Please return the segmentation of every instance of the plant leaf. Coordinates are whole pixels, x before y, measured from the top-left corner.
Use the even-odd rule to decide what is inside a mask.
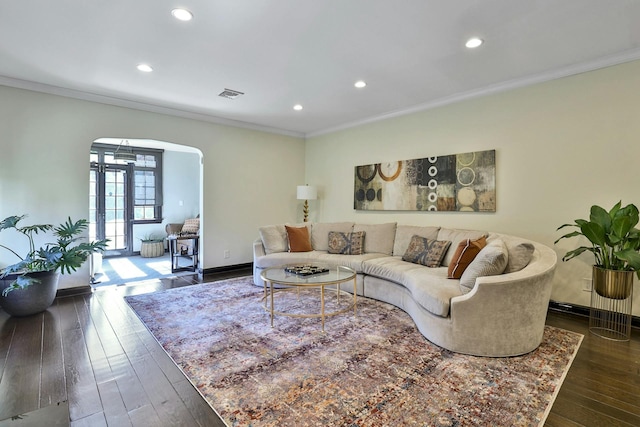
[[[17,223],[22,219],[26,217],[26,215],[21,215],[23,216],[10,216],[6,218],[0,222],[0,230],[12,228],[16,228]]]
[[[622,251],[616,252],[614,255],[621,260],[626,261],[629,266],[634,270],[640,270],[640,254],[635,250],[631,249],[627,249]]]
[[[581,230],[583,235],[591,242],[596,245],[602,246],[606,246],[605,228],[601,225],[595,222],[587,222],[581,226]]]
[[[608,212],[600,206],[595,205],[591,207],[590,214],[590,222],[597,224],[603,229],[605,234],[608,234],[610,230],[612,218]]]

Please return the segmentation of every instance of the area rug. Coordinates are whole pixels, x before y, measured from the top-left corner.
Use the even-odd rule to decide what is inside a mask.
[[[275,316],[273,329],[262,305],[263,290],[251,284],[251,278],[247,277],[128,297],[127,302],[179,367],[229,426],[531,426],[542,425],[583,338],[580,334],[546,326],[542,346],[527,355],[508,358],[473,357],[450,352],[431,343],[421,335],[408,315],[394,306],[366,298],[358,298],[357,315],[350,312],[327,318],[324,334],[317,319]],[[317,295],[289,293],[276,294],[276,300],[284,306],[304,311],[318,303]]]

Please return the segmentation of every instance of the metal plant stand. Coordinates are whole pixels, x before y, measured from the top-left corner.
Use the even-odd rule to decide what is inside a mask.
[[[597,289],[594,285],[591,292],[591,302],[589,324],[589,328],[592,333],[601,337],[618,341],[629,341],[631,332],[632,310],[632,302],[633,292],[627,292],[621,289],[614,298],[603,296],[608,294]]]

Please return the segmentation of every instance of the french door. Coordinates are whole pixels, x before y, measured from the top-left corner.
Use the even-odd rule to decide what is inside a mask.
[[[132,225],[132,210],[127,198],[132,190],[131,180],[133,168],[131,164],[127,165],[110,164],[91,162],[90,177],[90,213],[89,230],[91,239],[109,239],[105,256],[123,255],[128,256],[133,254]]]

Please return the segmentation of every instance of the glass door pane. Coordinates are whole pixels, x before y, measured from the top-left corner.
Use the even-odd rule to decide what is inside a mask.
[[[97,167],[96,169],[92,168],[90,171],[90,178],[89,201],[89,240],[93,241],[98,239],[97,227],[98,209],[97,197],[98,189],[97,187],[98,183],[97,175],[98,173]]]
[[[90,171],[89,208],[89,235],[92,240],[101,239],[109,239],[104,256],[131,255],[132,251],[132,244],[130,236],[131,228],[128,197],[129,187],[128,179],[129,175],[127,166],[115,165],[92,162]]]
[[[127,250],[127,238],[126,203],[126,171],[118,169],[109,169],[105,171],[105,213],[105,238],[109,239],[108,250]]]

